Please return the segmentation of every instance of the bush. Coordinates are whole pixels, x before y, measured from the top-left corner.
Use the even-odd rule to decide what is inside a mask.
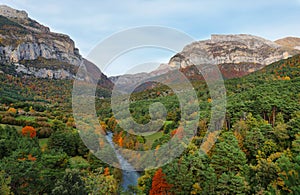
[[[49,138],[53,132],[54,131],[50,128],[48,127],[39,127],[41,128],[37,128],[37,137],[40,138]]]

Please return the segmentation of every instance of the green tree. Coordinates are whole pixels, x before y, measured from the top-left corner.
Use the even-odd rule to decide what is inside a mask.
[[[66,125],[59,120],[56,119],[52,121],[52,123],[51,127],[54,132],[57,131],[61,131],[65,130],[66,126]]]
[[[237,175],[232,172],[227,172],[229,173],[223,173],[218,180],[218,183],[216,187],[216,194],[227,195],[235,194],[238,195],[247,194],[248,188],[249,188],[247,184],[246,179],[238,174]]]
[[[192,193],[211,194],[214,192],[215,187],[217,178],[213,168],[210,166],[209,161],[207,155],[201,154],[196,150],[188,150],[190,151],[179,159],[175,160],[170,164],[168,164],[165,168],[166,175],[168,183],[172,185],[171,191],[175,194],[179,194],[183,193],[188,194]]]
[[[67,169],[66,170],[64,176],[56,182],[54,187],[52,191],[52,194],[57,195],[71,195],[69,194],[76,195],[82,195],[87,194],[87,192],[85,188],[85,185],[81,178],[81,174],[78,170],[74,169],[73,170]]]
[[[12,153],[9,157],[6,157],[2,159],[0,165],[1,169],[5,171],[11,178],[11,191],[16,194],[38,194],[39,191],[41,187],[39,180],[39,168],[40,170],[38,159],[39,157],[34,155],[35,151],[32,151],[33,155],[32,155],[25,150],[21,149],[18,149]],[[27,143],[25,144],[29,144],[31,143]]]
[[[295,162],[294,163],[291,159],[284,155],[282,155],[276,162],[280,168],[279,177],[277,184],[278,188],[282,191],[280,192],[295,194],[300,194],[300,175],[299,177],[300,169],[300,155],[299,155],[295,158]],[[279,182],[281,181],[283,181],[284,182]]]
[[[7,126],[4,127],[0,126],[0,159],[10,156],[12,152],[16,150],[18,146],[19,141],[18,140],[20,139],[20,135],[18,134],[16,129],[11,127]]]
[[[43,187],[41,191],[41,193],[45,193],[50,194],[57,180],[63,177],[65,173],[65,170],[68,166],[68,160],[69,158],[66,153],[59,151],[49,150],[45,152],[44,152],[41,158],[41,162],[40,163],[41,167],[40,172],[41,179],[40,182]]]
[[[76,156],[77,154],[77,142],[78,140],[75,135],[76,134],[71,131],[57,131],[53,133],[48,140],[48,144],[47,144],[49,149],[52,149],[57,151],[61,150],[66,153],[70,156]]]
[[[11,190],[9,189],[11,189],[10,185],[11,181],[11,177],[7,175],[4,171],[0,171],[0,195],[9,195],[11,194]]]
[[[235,137],[232,132],[225,132],[220,136],[218,141],[215,146],[212,153],[211,164],[212,166],[215,170],[218,175],[221,175],[222,173],[231,172],[235,174],[240,173],[238,172],[244,171],[243,169],[246,164],[247,160],[246,161],[246,156],[241,150],[239,147],[237,139]]]
[[[152,170],[146,170],[144,175],[138,178],[138,189],[142,192],[146,194],[149,194],[151,189],[152,179],[153,176],[155,172],[152,168]]]
[[[279,172],[279,168],[275,162],[273,162],[269,157],[268,159],[260,158],[258,161],[257,165],[253,166],[251,166],[252,171],[250,172],[251,174],[251,189],[253,193],[256,193],[267,190],[269,185],[273,182],[276,182],[277,176],[278,178],[277,173]]]
[[[292,113],[292,118],[289,120],[288,125],[288,131],[290,138],[294,139],[296,134],[299,132],[300,128],[300,111],[297,112],[296,111],[293,115]]]
[[[258,150],[262,148],[264,144],[265,140],[265,139],[261,131],[257,128],[254,128],[246,132],[246,135],[243,142],[243,148],[245,149],[248,160],[252,162],[253,163],[252,161],[255,161]]]
[[[103,173],[103,169],[98,169],[94,172],[88,173],[87,176],[84,176],[83,179],[85,183],[86,189],[89,194],[117,194],[118,189],[118,185],[117,181],[114,177],[113,175],[108,175]]]

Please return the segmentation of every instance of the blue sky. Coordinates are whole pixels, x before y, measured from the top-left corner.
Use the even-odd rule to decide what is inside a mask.
[[[156,25],[165,26],[177,29],[187,33],[198,40],[209,38],[211,34],[240,34],[238,33],[252,34],[272,40],[288,36],[295,36],[300,37],[300,0],[274,0],[270,1],[254,0],[250,1],[234,0],[122,0],[111,0],[107,1],[101,0],[46,0],[42,1],[36,0],[1,0],[1,4],[5,4],[14,8],[28,11],[30,17],[51,28],[52,31],[68,34],[75,42],[80,51],[83,56],[87,56],[92,49],[100,42],[112,34],[131,27],[135,27],[143,25]],[[166,52],[160,54],[156,51],[149,51],[149,56],[154,57],[156,61],[167,62],[168,58],[173,54]],[[125,57],[117,66],[131,66],[127,64],[135,61]],[[112,75],[116,75],[121,73],[122,68],[114,68],[105,74]]]

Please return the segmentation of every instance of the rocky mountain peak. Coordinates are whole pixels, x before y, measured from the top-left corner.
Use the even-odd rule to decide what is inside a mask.
[[[47,59],[54,59],[74,65],[79,66],[81,62],[82,58],[79,53],[78,49],[75,47],[75,43],[69,36],[62,34],[50,32],[49,28],[28,17],[28,14],[24,11],[16,10],[7,6],[3,5],[0,8],[0,62],[5,63],[14,62],[12,63],[17,63],[22,60],[35,60],[41,57]]]
[[[100,77],[102,85],[105,87],[110,88],[112,84],[103,73],[97,69],[96,65],[86,60],[80,55],[79,50],[75,47],[75,43],[68,35],[51,32],[49,28],[30,18],[25,11],[16,10],[5,5],[0,5],[0,72],[14,75],[31,76],[40,78],[57,79],[74,79],[77,72],[78,67],[83,63],[88,70],[93,74],[91,77]],[[80,79],[91,82],[90,75],[79,75]]]
[[[211,34],[211,40],[209,40],[213,43],[224,42],[237,42],[242,43],[246,45],[250,48],[254,49],[261,46],[265,44],[271,47],[276,48],[280,47],[279,45],[269,40],[256,36],[248,34],[227,35],[225,35],[213,34],[212,36]]]
[[[282,46],[287,48],[300,50],[300,38],[296,37],[287,37],[285,38],[284,38],[274,41],[278,44]]]
[[[259,65],[258,68],[262,68],[264,66],[296,54],[300,51],[290,48],[286,48],[276,43],[266,39],[252,35],[242,34],[237,35],[212,35],[211,39],[202,41],[197,41],[190,44],[185,47],[182,51],[171,58],[168,64],[172,67],[184,68],[188,66],[195,65],[191,60],[192,56],[198,55],[202,59],[203,63],[209,63],[215,65],[230,64],[241,65],[250,63]],[[251,68],[251,71],[256,71],[256,69]],[[239,69],[236,66],[235,69]]]
[[[14,9],[5,5],[0,5],[0,15],[1,15],[8,18],[15,18],[24,19],[28,19],[28,15],[27,12]]]

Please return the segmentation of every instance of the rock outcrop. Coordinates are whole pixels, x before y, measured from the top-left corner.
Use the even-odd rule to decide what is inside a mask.
[[[292,38],[280,40],[275,42],[267,40],[263,38],[251,35],[242,34],[238,35],[212,35],[211,38],[212,39],[194,42],[184,47],[182,51],[173,56],[168,63],[170,71],[161,72],[157,71],[158,74],[148,73],[129,75],[124,75],[121,77],[111,77],[112,82],[116,82],[118,78],[123,78],[119,84],[126,90],[126,86],[134,84],[138,82],[145,81],[152,77],[161,77],[176,82],[176,78],[172,78],[172,69],[178,69],[186,75],[188,79],[193,80],[203,79],[201,73],[192,65],[198,65],[209,64],[218,66],[220,71],[225,79],[240,77],[261,69],[267,65],[282,59],[285,59],[289,57],[300,53],[300,51],[296,45],[300,44],[300,39]],[[143,86],[139,87],[142,91]]]
[[[2,5],[0,8],[0,16],[1,14],[0,23],[1,28],[0,35],[0,62],[17,62],[21,60],[33,60],[38,58],[36,57],[42,57],[48,59],[56,59],[60,61],[66,62],[77,66],[81,64],[80,63],[82,58],[79,53],[78,49],[76,48],[73,40],[71,40],[69,36],[62,34],[50,32],[50,29],[29,18],[27,12],[13,9],[7,6]]]
[[[59,79],[74,79],[75,77],[74,75],[64,69],[59,69],[53,70],[45,68],[26,67],[24,65],[17,63],[15,64],[17,73],[23,73],[27,75],[31,75],[40,78]]]
[[[275,41],[275,43],[276,43],[286,48],[293,49],[295,49],[300,50],[300,38],[294,37],[285,37],[287,38],[280,39]]]
[[[99,78],[104,87],[111,88],[113,83],[92,63],[86,60],[80,55],[79,51],[75,46],[74,42],[68,35],[51,32],[49,28],[31,19],[25,11],[16,10],[2,4],[0,7],[0,71],[6,72],[2,70],[10,70],[9,74],[12,74],[32,76],[41,78],[58,79],[74,79],[78,68],[83,62],[87,69],[92,70],[91,74],[95,74],[89,76],[85,75],[79,79],[83,80],[87,79],[91,82],[91,78]],[[10,66],[13,68],[5,68],[2,66]]]
[[[291,49],[287,49],[276,43],[256,36],[250,35],[241,34],[239,35],[212,35],[210,40],[200,41],[194,42],[186,46],[182,51],[173,57],[171,59],[169,63],[170,67],[177,67],[184,68],[191,65],[197,65],[192,62],[191,58],[196,56],[200,58],[204,63],[209,63],[214,65],[229,64],[238,64],[249,63],[263,65],[259,68],[272,63],[279,60],[287,58],[300,52],[300,51]]]

